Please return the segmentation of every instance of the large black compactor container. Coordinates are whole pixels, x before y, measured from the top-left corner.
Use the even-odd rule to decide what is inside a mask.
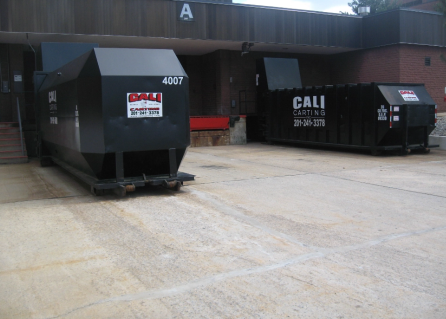
[[[193,175],[178,173],[178,169],[190,143],[188,91],[188,78],[173,51],[167,50],[95,48],[77,58],[46,76],[39,90],[40,126],[42,145],[42,156],[48,156],[58,164],[90,184],[94,193],[99,193],[104,189],[118,188],[124,192],[146,184],[163,185],[179,188],[183,181],[193,180]]]
[[[437,106],[427,92],[423,84],[379,83],[362,83],[341,85],[269,90],[263,96],[267,117],[267,140],[285,142],[364,149],[371,150],[373,155],[383,150],[399,150],[404,154],[416,149],[428,152],[430,147],[436,147],[428,145],[428,137],[436,125],[436,118]]]

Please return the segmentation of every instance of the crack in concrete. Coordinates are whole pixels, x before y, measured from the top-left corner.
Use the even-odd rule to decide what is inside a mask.
[[[138,293],[123,295],[105,299],[76,308],[58,316],[49,318],[48,319],[60,318],[77,311],[97,305],[113,302],[127,302],[139,300],[158,299],[173,296],[179,294],[186,293],[194,289],[205,287],[218,282],[233,278],[257,274],[301,263],[318,258],[323,258],[329,255],[340,253],[344,253],[374,246],[398,239],[418,235],[444,230],[446,230],[446,226],[437,227],[409,232],[393,234],[368,241],[357,245],[343,246],[331,249],[325,249],[305,254],[283,261],[279,263],[243,269],[222,273],[209,277],[195,280],[176,287],[144,291]]]
[[[379,187],[381,187],[396,190],[406,192],[417,194],[430,196],[442,198],[446,198],[446,196],[442,196],[428,193],[419,192],[412,190],[404,189],[385,185],[379,184],[370,183],[347,178],[335,175],[331,175],[327,173],[319,173],[314,175],[316,175],[332,178],[339,179],[352,182]]]
[[[137,293],[118,296],[101,300],[76,308],[52,318],[61,318],[77,311],[98,305],[115,302],[129,302],[139,300],[159,299],[189,292],[193,290],[211,285],[215,283],[239,277],[247,276],[266,272],[305,262],[311,260],[319,258],[324,258],[330,255],[346,253],[357,250],[365,249],[399,239],[439,231],[446,230],[446,226],[425,229],[401,233],[392,234],[357,244],[332,248],[325,248],[312,246],[299,241],[293,237],[264,225],[254,218],[244,214],[229,205],[223,203],[212,195],[204,192],[199,191],[190,187],[191,193],[200,199],[205,201],[218,211],[244,222],[275,237],[287,240],[292,243],[309,249],[313,251],[278,263],[230,271],[205,278],[197,279],[192,281],[175,287],[142,291]],[[413,193],[445,198],[441,196],[435,195],[364,182],[352,180],[336,176],[329,175],[329,172],[323,173],[317,173],[297,171],[302,173],[290,176],[311,175],[317,175],[375,186],[389,188]],[[255,179],[275,178],[276,176],[262,177]],[[244,180],[225,181],[228,182],[235,182]],[[211,182],[214,183],[225,183],[223,182]]]
[[[378,245],[394,240],[406,237],[424,234],[437,231],[446,230],[446,226],[442,226],[438,227],[388,235],[354,245],[343,246],[332,248],[324,248],[311,246],[297,240],[293,237],[275,230],[262,224],[254,218],[247,216],[229,205],[223,203],[212,195],[197,190],[191,189],[191,193],[200,199],[205,201],[218,211],[242,221],[271,235],[288,241],[294,244],[311,249],[314,251],[273,264],[230,271],[205,278],[198,279],[175,287],[151,290],[104,299],[73,309],[68,312],[52,318],[58,318],[66,316],[74,312],[94,306],[107,303],[116,302],[129,302],[139,300],[143,300],[159,299],[189,292],[195,289],[208,286],[213,284],[219,282],[234,278],[258,274],[305,262],[311,260],[319,258],[324,258],[330,255],[347,253],[352,251],[369,248]]]
[[[48,193],[50,193],[53,197],[53,198],[57,196],[49,189],[49,187],[48,182],[47,184],[45,180],[43,180],[43,179],[39,173],[37,172],[35,172],[35,173],[42,183],[43,183],[44,187]]]
[[[186,186],[205,185],[212,184],[216,184],[234,182],[238,182],[256,180],[271,179],[275,178],[288,177],[294,177],[299,176],[312,175],[312,173],[301,173],[297,174],[285,175],[275,176],[255,177],[246,178],[242,179],[237,179],[222,181],[207,182],[188,184],[190,185],[183,185]]]

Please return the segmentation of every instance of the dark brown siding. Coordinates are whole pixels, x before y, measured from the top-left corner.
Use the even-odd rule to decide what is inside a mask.
[[[178,6],[182,6],[183,2],[176,1],[148,0],[42,0],[38,1],[20,0],[0,0],[1,16],[0,31],[101,35],[145,36],[152,37],[202,39],[311,45],[356,48],[361,48],[361,18],[326,14],[262,8],[204,3],[191,3],[195,21],[191,22],[179,21],[176,16]]]
[[[405,43],[425,45],[446,46],[446,29],[443,27],[444,19],[441,14],[433,12],[426,12],[412,11],[408,9],[401,9],[381,13],[365,17],[363,24],[363,37],[364,41],[363,48],[369,48],[393,44]]]
[[[405,10],[400,10],[400,17],[401,24],[400,31],[400,42],[405,43],[422,44],[427,45],[442,46],[446,46],[446,30],[443,25],[445,21],[442,15],[429,13],[417,12]]]
[[[392,11],[379,14],[371,15],[364,18],[363,25],[363,36],[364,42],[363,44],[365,48],[369,48],[398,43],[400,35],[400,27],[399,29],[400,21],[400,17],[399,10]]]

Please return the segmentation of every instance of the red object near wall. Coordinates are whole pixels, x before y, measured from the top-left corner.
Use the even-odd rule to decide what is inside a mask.
[[[224,130],[229,129],[229,116],[194,116],[190,117],[190,130],[192,131],[209,130]]]
[[[229,129],[230,123],[230,116],[218,115],[213,116],[190,116],[190,131],[218,130],[225,130]],[[242,118],[246,118],[246,115],[230,115],[234,117],[240,116],[238,117]]]

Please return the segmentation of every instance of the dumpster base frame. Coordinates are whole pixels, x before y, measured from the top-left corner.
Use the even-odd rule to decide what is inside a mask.
[[[128,191],[132,191],[137,187],[142,187],[147,185],[158,186],[165,186],[172,189],[179,190],[185,181],[194,181],[195,175],[179,172],[175,176],[171,176],[168,174],[147,176],[145,175],[133,177],[124,177],[123,181],[118,181],[115,179],[109,179],[101,180],[84,173],[68,164],[52,156],[41,157],[41,160],[50,160],[71,174],[87,184],[90,185],[92,194],[97,195],[102,195],[105,190],[113,190],[120,196],[125,196]]]

